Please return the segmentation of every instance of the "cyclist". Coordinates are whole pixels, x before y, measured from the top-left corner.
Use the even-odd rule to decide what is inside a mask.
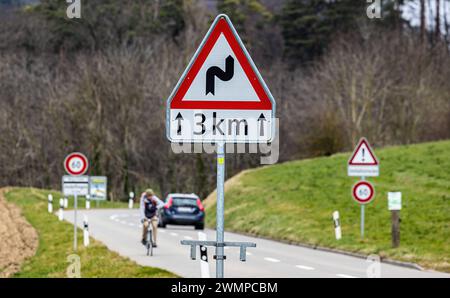
[[[158,213],[158,209],[161,208],[164,203],[155,195],[153,190],[149,188],[145,190],[145,192],[141,194],[140,201],[140,206],[141,222],[143,226],[142,242],[143,246],[147,244],[146,237],[148,228],[150,223],[152,225],[153,233],[153,247],[157,247],[156,243],[157,237]]]

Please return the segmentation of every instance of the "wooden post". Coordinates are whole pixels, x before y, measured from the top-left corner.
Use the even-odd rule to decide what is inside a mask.
[[[395,248],[399,247],[400,243],[400,211],[398,210],[393,210],[391,211],[392,227],[392,247]]]

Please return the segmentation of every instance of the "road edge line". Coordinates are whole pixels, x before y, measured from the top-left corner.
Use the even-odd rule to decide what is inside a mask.
[[[334,253],[349,256],[356,257],[362,259],[367,259],[369,255],[365,255],[360,253],[346,251],[338,249],[329,248],[315,245],[292,241],[287,240],[275,239],[263,236],[251,234],[252,233],[239,232],[231,230],[225,230],[225,232],[233,233],[239,235],[257,238],[260,239],[278,242],[285,244],[297,246],[316,250],[321,251]],[[380,257],[380,262],[387,264],[394,265],[426,272],[433,272],[432,270],[428,270],[424,268],[418,264],[410,262],[395,260],[388,258],[384,258]],[[434,272],[447,273],[439,271],[434,271]]]

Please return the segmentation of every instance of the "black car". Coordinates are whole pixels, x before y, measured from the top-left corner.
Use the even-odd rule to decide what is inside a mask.
[[[164,207],[160,211],[160,215],[159,226],[164,228],[167,224],[182,225],[191,225],[195,226],[195,229],[204,229],[204,225],[205,211],[200,199],[197,195],[193,194],[181,194],[178,193],[174,194],[169,194],[166,199]]]

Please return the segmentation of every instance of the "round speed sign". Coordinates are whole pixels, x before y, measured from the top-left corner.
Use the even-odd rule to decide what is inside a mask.
[[[366,181],[360,181],[354,185],[352,191],[353,198],[360,204],[367,204],[371,202],[374,197],[374,188],[372,184]]]
[[[76,176],[82,175],[85,174],[88,169],[89,165],[88,159],[85,155],[81,153],[76,152],[70,154],[65,158],[64,163],[64,167],[66,171],[69,175]]]

